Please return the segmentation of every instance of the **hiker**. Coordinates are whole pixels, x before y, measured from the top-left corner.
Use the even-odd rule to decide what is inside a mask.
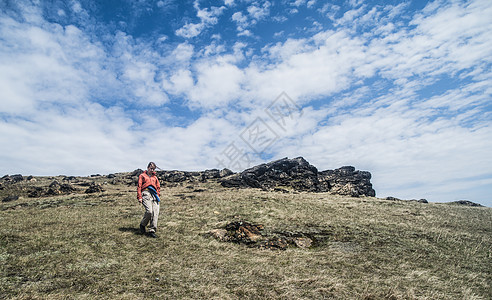
[[[157,165],[153,162],[149,162],[148,166],[146,171],[139,175],[137,191],[137,198],[140,203],[144,205],[145,211],[144,215],[140,223],[140,232],[144,235],[146,232],[146,227],[150,221],[149,232],[149,237],[157,238],[156,233],[160,203],[160,184],[155,171]]]

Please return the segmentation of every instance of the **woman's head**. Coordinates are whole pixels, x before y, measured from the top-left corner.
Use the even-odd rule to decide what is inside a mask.
[[[153,162],[149,162],[147,169],[152,170],[150,171],[154,171],[156,168],[156,164]]]

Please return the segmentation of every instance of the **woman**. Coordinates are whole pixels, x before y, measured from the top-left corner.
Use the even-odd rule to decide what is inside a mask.
[[[144,235],[146,231],[146,227],[150,221],[149,231],[149,236],[154,238],[158,238],[155,233],[157,229],[157,225],[159,213],[160,199],[160,184],[155,171],[157,165],[153,162],[149,162],[148,166],[146,171],[139,175],[137,193],[137,198],[140,203],[145,207],[145,212],[140,224],[140,232]]]

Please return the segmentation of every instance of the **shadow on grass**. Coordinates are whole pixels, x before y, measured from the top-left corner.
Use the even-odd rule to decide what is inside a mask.
[[[124,232],[128,232],[132,233],[136,235],[142,235],[139,230],[139,228],[127,227],[121,227],[120,226],[119,231]]]

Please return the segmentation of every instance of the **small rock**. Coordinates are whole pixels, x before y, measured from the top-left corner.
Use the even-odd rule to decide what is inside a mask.
[[[19,199],[19,196],[18,196],[10,195],[12,196],[8,196],[3,199],[2,198],[2,202],[9,202],[14,201]]]
[[[104,192],[104,190],[100,184],[93,183],[88,187],[90,188],[86,189],[85,193],[93,193]]]
[[[222,229],[214,229],[209,232],[213,237],[220,241],[226,241],[227,231],[228,230]]]
[[[288,243],[286,239],[281,237],[277,238],[271,239],[270,240],[263,242],[259,243],[258,248],[262,249],[279,250],[286,250],[288,247]]]
[[[304,237],[300,237],[298,238],[294,238],[293,240],[295,244],[298,248],[302,248],[305,249],[311,247],[311,246],[313,242],[310,238]]]

